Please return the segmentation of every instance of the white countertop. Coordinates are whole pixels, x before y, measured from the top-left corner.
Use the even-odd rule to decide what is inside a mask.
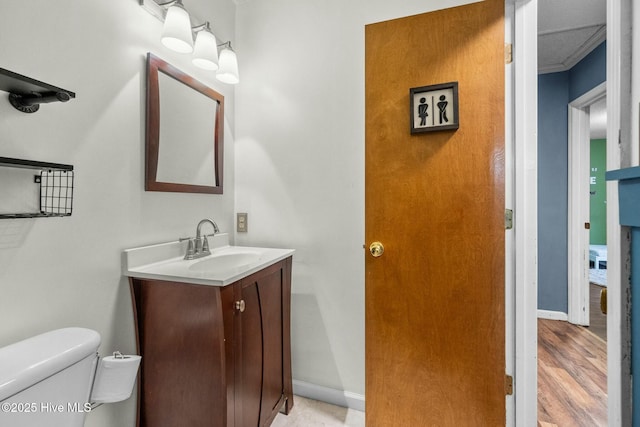
[[[186,242],[175,241],[125,250],[123,254],[123,275],[130,277],[178,282],[214,286],[226,286],[291,256],[296,250],[288,249],[229,246],[227,233],[221,233],[210,239],[211,255],[193,260],[183,260],[186,249]]]

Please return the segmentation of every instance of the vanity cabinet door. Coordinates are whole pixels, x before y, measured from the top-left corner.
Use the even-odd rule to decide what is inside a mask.
[[[270,425],[284,403],[286,412],[293,406],[290,360],[290,287],[291,259],[289,258],[244,279],[237,285],[242,307],[239,311],[236,362],[236,427],[262,427]]]
[[[174,427],[180,425],[195,427],[223,426],[226,421],[225,371],[224,332],[220,288],[164,281],[132,279],[130,281],[134,301],[139,353],[142,357],[139,396],[139,427]]]

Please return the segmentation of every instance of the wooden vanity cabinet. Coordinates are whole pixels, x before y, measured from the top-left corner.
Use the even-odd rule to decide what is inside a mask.
[[[136,318],[138,349],[142,359],[138,398],[138,425],[142,427],[173,427],[186,424],[191,427],[265,427],[270,425],[279,411],[288,413],[293,405],[290,338],[291,266],[292,259],[289,257],[232,284],[222,287],[134,278],[130,278]]]

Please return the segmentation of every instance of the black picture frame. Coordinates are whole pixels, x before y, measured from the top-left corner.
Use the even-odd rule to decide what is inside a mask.
[[[412,134],[416,134],[428,132],[450,130],[455,130],[459,128],[458,89],[458,82],[449,82],[446,83],[410,88],[409,99],[410,97],[410,129]]]

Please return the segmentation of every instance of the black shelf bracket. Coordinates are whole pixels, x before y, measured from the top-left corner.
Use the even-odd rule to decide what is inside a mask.
[[[75,93],[10,71],[0,67],[0,90],[9,92],[9,100],[12,106],[24,113],[33,113],[38,111],[40,104],[54,102],[66,102],[75,97]]]

